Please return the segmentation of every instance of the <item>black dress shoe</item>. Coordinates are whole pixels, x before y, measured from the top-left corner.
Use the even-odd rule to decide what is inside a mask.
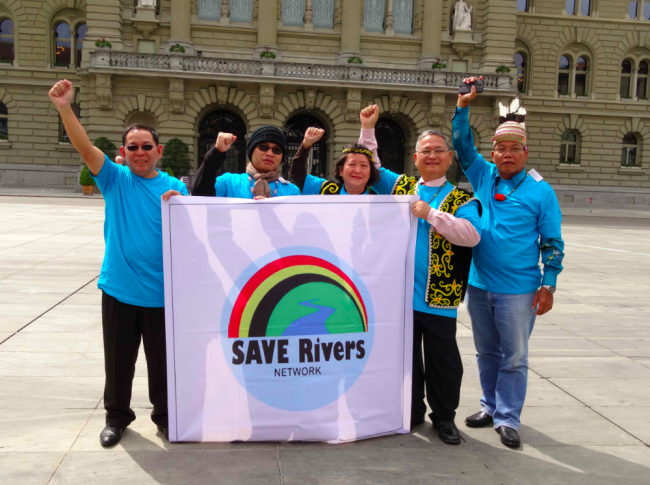
[[[110,447],[116,445],[121,440],[121,436],[123,432],[126,428],[112,427],[107,425],[100,434],[100,442],[103,447]]]
[[[164,434],[166,440],[169,441],[168,429],[167,427],[157,426],[157,429]]]
[[[483,411],[479,412],[474,414],[466,418],[465,422],[468,427],[477,428],[488,426],[493,424],[493,417]]]
[[[517,430],[506,426],[502,426],[494,430],[500,435],[500,439],[503,444],[509,447],[514,448],[518,448],[521,443]]]
[[[453,421],[443,421],[434,423],[434,428],[438,431],[439,437],[444,443],[451,444],[460,444],[461,440],[460,435],[458,429]]]
[[[424,416],[417,417],[413,416],[411,416],[411,421],[410,425],[411,429],[416,426],[421,424],[425,422],[425,420]]]

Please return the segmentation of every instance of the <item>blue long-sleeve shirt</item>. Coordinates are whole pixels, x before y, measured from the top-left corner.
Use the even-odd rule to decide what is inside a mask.
[[[499,293],[520,294],[536,291],[541,284],[556,286],[557,275],[561,272],[564,246],[561,234],[561,211],[553,189],[543,180],[538,181],[527,175],[525,169],[507,181],[499,176],[496,165],[487,162],[475,149],[469,122],[469,108],[456,108],[453,124],[453,145],[458,155],[462,167],[483,207],[481,222],[481,241],[474,249],[472,266],[468,283],[486,291]],[[504,201],[495,200],[497,180],[499,194],[508,195],[521,182],[518,188]],[[544,268],[543,277],[539,267],[540,255]]]

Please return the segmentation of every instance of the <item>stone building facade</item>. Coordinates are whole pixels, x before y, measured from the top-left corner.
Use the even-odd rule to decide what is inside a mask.
[[[311,172],[328,174],[341,149],[358,138],[360,107],[376,102],[382,111],[378,133],[382,161],[391,168],[414,174],[413,153],[418,132],[433,127],[449,134],[459,81],[469,73],[484,75],[487,87],[472,107],[471,123],[479,151],[489,157],[499,101],[508,101],[519,91],[528,112],[530,167],[536,168],[557,190],[561,203],[580,205],[594,198],[594,204],[650,205],[650,111],[648,71],[650,60],[650,0],[465,0],[471,11],[471,30],[454,30],[454,0],[0,0],[0,186],[74,187],[78,178],[81,160],[69,143],[47,94],[54,81],[66,78],[73,82],[78,113],[92,140],[105,135],[119,147],[123,128],[136,121],[157,127],[163,144],[174,136],[189,144],[195,168],[220,129],[240,133],[240,142],[228,160],[228,170],[241,170],[244,164],[243,141],[256,127],[270,123],[284,129],[294,150],[307,126],[315,123],[326,129],[326,139],[313,150]],[[463,178],[455,166],[449,178]],[[97,47],[97,39],[111,44]]]

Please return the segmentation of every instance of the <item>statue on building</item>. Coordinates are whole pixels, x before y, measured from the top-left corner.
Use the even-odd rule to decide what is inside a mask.
[[[471,15],[472,7],[470,7],[462,0],[458,0],[454,7],[454,31],[461,30],[471,30]]]
[[[314,89],[308,89],[305,94],[305,106],[307,110],[309,110],[313,109],[315,104],[316,94]]]
[[[141,7],[145,6],[150,7],[155,7],[156,5],[156,0],[138,0],[138,5],[136,6]]]

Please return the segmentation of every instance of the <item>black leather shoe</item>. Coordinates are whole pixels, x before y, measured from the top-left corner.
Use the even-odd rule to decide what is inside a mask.
[[[521,442],[517,430],[506,426],[502,426],[494,430],[500,435],[500,439],[503,444],[507,446],[512,448],[516,448],[520,447]]]
[[[434,423],[434,428],[438,431],[439,437],[444,443],[451,444],[460,444],[461,441],[460,434],[457,427],[453,421],[443,421]]]
[[[411,423],[410,425],[411,429],[416,426],[421,424],[425,422],[425,420],[424,416],[417,417],[413,416],[411,416]]]
[[[493,417],[483,411],[479,412],[474,414],[466,418],[465,422],[468,427],[477,428],[488,426],[493,424]]]
[[[157,426],[157,429],[164,434],[166,440],[169,441],[168,429],[167,427]]]
[[[110,447],[116,445],[121,440],[121,436],[123,432],[126,428],[111,427],[107,425],[100,434],[100,442],[103,447]]]

